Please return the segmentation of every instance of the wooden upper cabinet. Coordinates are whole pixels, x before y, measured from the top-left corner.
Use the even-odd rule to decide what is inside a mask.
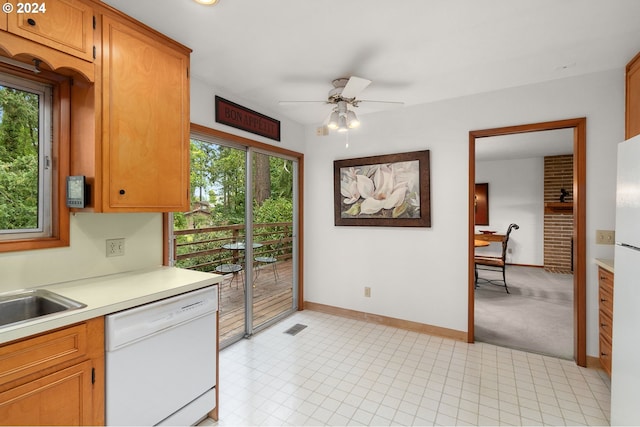
[[[0,14],[0,51],[27,63],[32,59],[40,60],[42,67],[73,78],[70,101],[70,171],[72,175],[85,175],[90,188],[90,201],[86,209],[96,212],[160,212],[187,211],[189,207],[189,130],[190,126],[189,103],[189,63],[191,50],[97,0],[49,0],[28,5],[15,0],[0,0],[2,4],[9,1],[16,11]],[[17,13],[18,6],[31,13]]]
[[[102,95],[102,211],[186,211],[189,207],[189,80],[188,76],[189,60],[189,49],[178,49],[147,30],[133,26],[130,22],[108,15],[102,15],[102,65],[101,69]]]
[[[21,37],[88,61],[93,61],[94,31],[94,15],[93,10],[89,5],[78,0],[53,0],[34,3],[9,0],[14,6],[13,12],[8,14],[7,30]],[[18,14],[18,7],[22,10]]]
[[[640,53],[626,66],[626,121],[625,119],[626,126],[625,135],[627,139],[640,134]]]

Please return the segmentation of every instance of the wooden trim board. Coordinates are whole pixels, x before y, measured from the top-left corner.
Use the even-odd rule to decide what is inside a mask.
[[[574,243],[574,359],[578,366],[587,366],[586,345],[586,201],[586,117],[570,119],[472,131],[469,132],[469,194],[468,232],[469,236],[468,251],[468,342],[474,342],[474,238],[474,220],[473,199],[475,191],[475,149],[476,139],[493,136],[507,135],[557,129],[573,129],[574,138],[573,147],[573,196],[574,226],[573,231]]]
[[[411,321],[363,312],[337,307],[308,301],[304,301],[304,309],[310,310],[352,319],[393,327],[400,329],[451,339],[464,342],[467,340],[467,333],[465,332]]]

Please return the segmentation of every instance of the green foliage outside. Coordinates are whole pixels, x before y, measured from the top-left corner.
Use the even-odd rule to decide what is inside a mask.
[[[174,230],[197,229],[245,224],[245,167],[246,153],[240,150],[191,139],[191,187],[192,213],[174,213]],[[291,222],[293,218],[293,166],[292,161],[269,156],[269,197],[260,203],[254,202],[254,224]],[[241,230],[215,230],[210,232],[184,235],[177,238],[177,255],[200,252],[201,255],[177,261],[177,265],[181,267],[210,271],[217,265],[230,261],[231,254],[227,251],[210,254],[204,253],[220,247],[222,244],[237,240],[245,240],[243,226]],[[268,242],[259,250],[275,255],[286,250],[281,248],[278,243],[281,238],[291,238],[291,227],[273,226],[254,227],[254,241]],[[259,177],[253,177],[254,181],[264,181]]]
[[[37,95],[8,87],[0,86],[0,230],[11,230],[37,228],[38,224],[38,124],[39,108]]]

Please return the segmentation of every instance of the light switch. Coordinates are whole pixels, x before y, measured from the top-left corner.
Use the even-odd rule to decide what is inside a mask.
[[[596,244],[611,245],[615,244],[615,231],[613,230],[596,230]]]

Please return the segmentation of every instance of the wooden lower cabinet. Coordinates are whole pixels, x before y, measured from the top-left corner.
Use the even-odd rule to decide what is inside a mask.
[[[0,419],[4,425],[67,425],[72,426],[91,425],[93,421],[92,412],[92,361],[86,361],[14,388],[0,394]]]
[[[611,376],[612,335],[613,311],[613,292],[614,274],[600,266],[598,271],[599,283],[599,359],[604,370]]]
[[[16,341],[0,346],[0,425],[104,425],[104,322],[102,317],[43,334]]]

